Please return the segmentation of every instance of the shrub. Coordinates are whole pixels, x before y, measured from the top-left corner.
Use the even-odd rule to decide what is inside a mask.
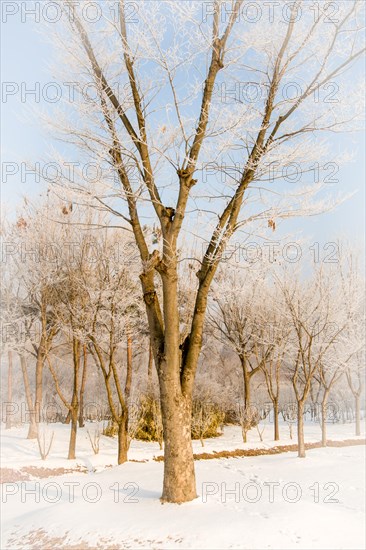
[[[162,448],[163,436],[162,419],[161,414],[160,403],[158,399],[151,395],[146,395],[141,397],[140,402],[140,414],[139,425],[135,435],[135,439],[146,441],[158,441],[161,449]]]
[[[118,424],[111,419],[108,422],[107,426],[104,426],[103,429],[102,434],[109,437],[115,437],[118,433]]]
[[[192,439],[199,439],[204,447],[204,439],[220,436],[222,432],[222,426],[225,418],[225,414],[219,407],[219,406],[209,401],[203,401],[198,399],[193,401],[192,414],[192,424],[191,433]]]

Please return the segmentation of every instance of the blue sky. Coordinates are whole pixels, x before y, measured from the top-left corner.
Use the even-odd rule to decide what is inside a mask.
[[[355,192],[354,196],[335,210],[315,217],[297,219],[286,222],[286,230],[307,235],[312,239],[323,243],[341,236],[363,243],[365,236],[365,141],[363,133],[339,135],[332,139],[332,149],[340,152],[345,148],[354,152],[356,160],[341,168],[337,176],[339,180],[338,188],[340,192]],[[56,80],[48,68],[54,54],[38,32],[39,26],[30,21],[22,23],[19,16],[9,17],[6,24],[2,24],[1,54],[2,82],[13,82],[21,88],[23,82],[29,88],[34,87],[34,82],[40,82],[41,86],[48,82]],[[42,127],[37,121],[26,116],[28,105],[22,102],[21,93],[19,92],[1,103],[2,117],[1,131],[2,153],[2,162],[19,162],[26,160],[40,161],[46,157],[49,150],[50,137],[42,132]],[[22,183],[19,174],[10,177],[6,183],[3,176],[1,195],[3,205],[8,213],[13,212],[24,194],[35,197],[43,189],[28,177],[26,183]],[[45,108],[52,107],[52,104],[43,103]]]

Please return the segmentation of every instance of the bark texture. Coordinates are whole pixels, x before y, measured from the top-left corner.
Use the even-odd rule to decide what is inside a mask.
[[[8,368],[7,391],[7,399],[9,404],[13,403],[12,402],[13,390],[13,355],[11,350],[9,350],[8,353]],[[12,418],[11,414],[8,410],[7,412],[6,419],[6,424],[5,428],[9,430],[12,426]]]

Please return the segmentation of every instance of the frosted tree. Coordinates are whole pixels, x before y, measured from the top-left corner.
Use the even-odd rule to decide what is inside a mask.
[[[305,457],[304,422],[305,404],[316,376],[321,377],[324,372],[324,366],[330,357],[335,358],[337,349],[341,344],[341,335],[346,329],[348,320],[340,303],[338,290],[335,285],[334,274],[331,269],[325,269],[324,265],[314,265],[312,275],[304,281],[296,270],[286,270],[282,280],[277,278],[276,285],[283,295],[283,311],[287,311],[287,318],[288,326],[292,328],[289,343],[286,349],[286,372],[291,380],[297,404],[298,457]]]
[[[364,359],[364,354],[360,354],[354,358],[358,362],[351,367],[352,368],[347,369],[346,374],[348,384],[354,398],[355,406],[355,435],[360,437],[361,433],[361,398],[364,387],[364,378],[365,374]]]
[[[14,274],[11,269],[2,269],[0,281],[1,303],[1,309],[0,316],[2,341],[1,346],[2,354],[7,355],[7,400],[5,406],[5,428],[9,430],[12,426],[12,416],[14,412],[13,395],[13,352],[18,348],[20,343],[19,332],[19,327],[22,317],[22,313],[20,308],[19,291],[19,283],[13,278]],[[4,227],[2,234],[2,238],[6,241],[6,231]]]
[[[329,394],[336,385],[345,375],[355,399],[356,427],[356,435],[360,435],[360,404],[358,400],[362,392],[362,371],[364,363],[365,342],[364,327],[364,298],[363,294],[364,282],[357,266],[356,254],[345,245],[343,249],[338,263],[332,267],[333,277],[333,292],[338,295],[337,310],[333,324],[328,327],[329,337],[335,332],[339,333],[334,345],[329,348],[320,365],[319,370],[315,377],[318,383],[321,396],[321,413],[322,445],[326,447],[327,441],[326,429],[328,417],[334,420],[338,410],[334,410],[334,405],[328,407]],[[358,386],[354,383],[356,379],[360,380]]]
[[[273,289],[268,286],[261,294],[266,304],[262,310],[262,323],[264,329],[258,342],[257,347],[265,347],[265,360],[259,363],[264,377],[268,394],[273,406],[274,430],[274,441],[280,440],[279,427],[279,410],[281,386],[283,382],[283,373],[285,365],[285,359],[291,333],[291,329],[286,320],[286,316],[278,301]]]
[[[109,407],[113,424],[117,426],[118,442],[118,465],[126,461],[129,444],[129,434],[132,428],[133,416],[131,416],[131,427],[129,431],[129,414],[133,369],[132,359],[131,334],[137,331],[141,314],[139,306],[139,296],[136,289],[136,278],[133,277],[134,271],[133,265],[129,265],[126,255],[121,262],[119,255],[110,254],[114,244],[112,235],[100,249],[98,263],[84,282],[84,290],[88,295],[88,305],[90,320],[90,328],[87,334],[88,347],[96,365],[102,372],[106,390]],[[122,360],[123,343],[126,342],[126,361]]]
[[[52,286],[55,275],[55,268],[53,260],[62,226],[46,225],[50,212],[48,204],[40,208],[33,207],[26,200],[21,214],[9,233],[6,251],[7,268],[17,282],[18,288],[15,303],[16,307],[15,320],[20,335],[17,350],[22,357],[21,362],[30,419],[28,438],[36,438],[39,423],[41,419],[43,392],[43,374],[46,358],[53,345],[54,340],[59,330],[57,320],[54,315],[54,306],[57,299],[53,291]],[[26,366],[26,356],[35,357],[35,394],[32,398],[33,403],[30,408],[30,386],[28,372]]]
[[[343,347],[338,357],[339,363],[343,368],[350,389],[354,399],[355,421],[355,433],[357,436],[361,435],[361,399],[364,388],[365,368],[365,298],[363,290],[365,286],[365,281],[359,270],[357,259],[358,255],[354,249],[346,247],[342,257],[342,261],[339,265],[339,276],[341,280],[340,291],[342,298],[343,311],[347,318],[347,324],[342,335],[343,339]]]
[[[101,15],[96,24],[84,20],[79,5],[65,0],[61,5],[70,24],[61,32],[57,50],[67,55],[58,64],[64,82],[78,82],[75,93],[63,113],[55,113],[53,120],[62,137],[78,149],[78,162],[94,162],[105,171],[92,181],[87,181],[79,165],[73,173],[64,173],[52,187],[79,194],[79,200],[107,210],[122,225],[132,230],[141,261],[141,285],[147,313],[155,363],[159,379],[164,431],[164,477],[162,501],[183,502],[197,497],[190,431],[193,386],[200,352],[209,290],[226,247],[234,233],[240,238],[262,221],[273,231],[280,220],[290,216],[321,212],[335,202],[324,195],[325,182],[307,180],[313,163],[329,157],[324,139],[327,133],[355,127],[358,114],[357,98],[362,96],[362,89],[344,75],[360,58],[364,50],[359,20],[360,3],[346,2],[334,20],[325,5],[310,11],[307,2],[292,2],[284,21],[282,14],[251,24],[242,16],[243,0],[231,1],[229,13],[225,2],[139,2],[136,20],[129,21],[124,1],[99,4]],[[181,343],[178,283],[182,269],[194,264],[196,276],[189,332]],[[253,83],[261,91],[256,102],[247,102],[240,96],[226,103],[227,92],[240,83]],[[296,163],[305,179],[296,186],[283,184],[282,168],[290,163]],[[341,89],[340,101],[336,104],[316,99],[327,94],[327,86],[333,83]],[[155,243],[145,237],[144,224],[157,229]],[[86,101],[85,87],[92,83],[96,92],[93,101]],[[296,96],[288,92],[288,86],[298,79]],[[184,244],[196,237],[196,251],[192,259],[192,242],[188,248]],[[162,285],[161,297],[156,291],[157,277]],[[55,24],[51,36],[55,40]]]
[[[53,312],[62,333],[64,346],[68,349],[72,365],[69,369],[71,371],[72,389],[71,398],[67,397],[60,381],[55,363],[65,363],[65,351],[62,358],[57,354],[48,354],[47,363],[55,384],[56,391],[67,410],[71,425],[68,459],[75,459],[78,418],[80,419],[80,400],[86,381],[86,356],[88,351],[103,374],[109,406],[113,421],[118,427],[118,464],[127,460],[128,404],[132,381],[132,335],[136,328],[136,321],[139,316],[138,301],[134,290],[136,283],[132,283],[134,268],[129,264],[131,252],[128,240],[117,240],[112,228],[101,232],[93,233],[93,226],[108,223],[92,209],[78,206],[71,208],[56,201],[56,210],[63,212],[63,221],[56,219],[48,221],[62,228],[59,242],[60,252],[55,259],[54,275],[52,283],[52,291],[55,297]],[[122,390],[121,371],[121,347],[126,341],[126,380]],[[80,225],[84,229],[80,233]]]
[[[272,343],[264,341],[264,332],[266,328],[265,315],[262,316],[262,305],[266,299],[265,278],[266,271],[260,268],[249,270],[241,266],[224,270],[213,286],[212,299],[212,305],[209,310],[208,318],[209,324],[213,329],[213,334],[232,348],[239,358],[243,376],[243,410],[250,409],[252,404],[251,389],[251,383],[254,376],[260,374],[263,365],[269,357]]]

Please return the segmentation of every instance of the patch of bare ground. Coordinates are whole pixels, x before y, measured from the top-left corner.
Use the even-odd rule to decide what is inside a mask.
[[[62,468],[63,467],[55,468],[49,468],[33,466],[26,466],[19,470],[8,468],[0,468],[0,483],[10,483],[22,481],[28,481],[32,479],[40,479],[63,475],[71,473],[87,473],[87,469],[80,466],[72,469]]]
[[[245,449],[238,449],[231,451],[214,451],[211,453],[204,453],[194,454],[194,460],[203,460],[225,458],[235,458],[249,456],[271,455],[289,452],[293,452],[298,450],[298,444],[292,444],[290,445],[281,445],[269,448]],[[366,445],[366,439],[349,439],[347,440],[339,441],[327,440],[327,447],[342,447],[360,445]],[[313,443],[306,443],[305,446],[306,450],[318,448],[322,448],[321,442],[315,442]],[[153,458],[156,461],[164,461],[164,456],[158,456]]]
[[[152,550],[167,548],[170,542],[182,542],[182,539],[178,539],[169,536],[165,541],[161,540],[151,540],[131,539],[123,541],[118,544],[112,540],[104,537],[100,537],[96,545],[91,545],[85,541],[80,541],[73,543],[68,542],[68,532],[64,535],[59,537],[50,535],[43,529],[38,529],[18,537],[14,532],[8,542],[7,546],[4,550],[24,549],[24,548],[36,550],[49,550],[53,549],[64,550],[130,550],[138,548],[149,548]]]
[[[68,533],[62,536],[51,536],[43,529],[38,529],[17,537],[15,532],[9,540],[7,548],[24,548],[42,550],[58,549],[69,550],[118,550],[129,547],[120,546],[115,544],[109,544],[109,541],[103,538],[95,545],[91,546],[87,542],[83,541],[75,543],[67,543]]]

